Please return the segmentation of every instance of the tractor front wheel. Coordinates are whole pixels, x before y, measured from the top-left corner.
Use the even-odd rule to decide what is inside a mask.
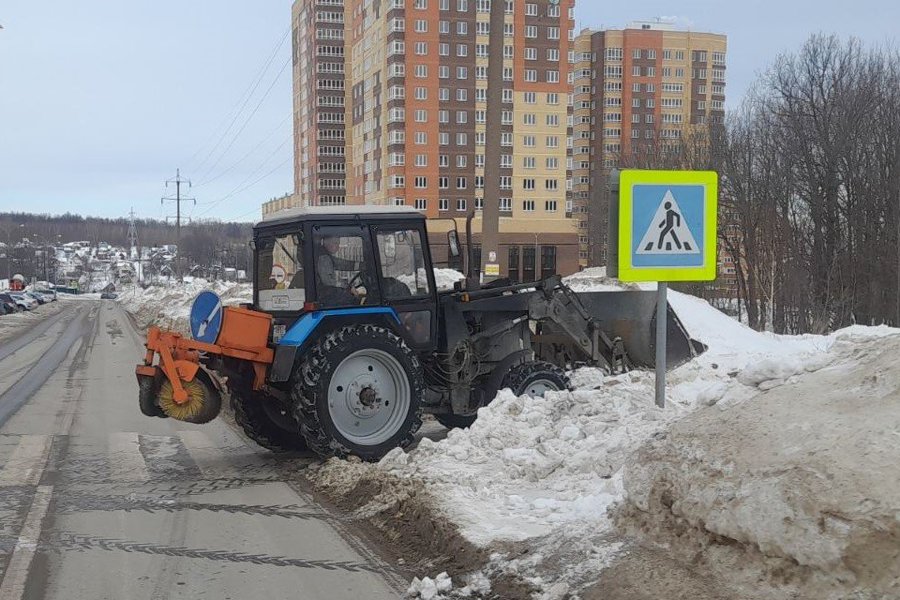
[[[560,391],[570,389],[571,385],[565,371],[553,364],[541,361],[534,361],[520,364],[511,368],[504,378],[501,389],[510,389],[517,396],[543,397],[547,391]],[[458,415],[450,414],[436,415],[436,419],[444,426],[449,429],[470,427],[477,420],[477,413],[469,415]]]
[[[320,455],[344,457],[354,455],[366,461],[377,461],[395,447],[407,448],[421,426],[421,401],[424,391],[424,379],[421,366],[416,356],[403,340],[389,329],[372,325],[360,325],[340,329],[323,336],[306,354],[294,378],[293,387],[294,415],[310,448]]]

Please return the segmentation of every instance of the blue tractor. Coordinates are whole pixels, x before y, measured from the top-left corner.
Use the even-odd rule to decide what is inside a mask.
[[[515,394],[536,396],[569,388],[568,369],[581,365],[597,365],[612,371],[654,366],[655,293],[637,291],[578,293],[565,286],[559,277],[514,285],[502,280],[483,287],[471,276],[448,290],[437,290],[425,217],[413,209],[377,207],[334,207],[288,210],[256,225],[252,243],[255,264],[252,306],[224,307],[213,298],[195,303],[192,340],[154,330],[149,337],[147,358],[138,368],[141,408],[147,415],[203,422],[217,416],[221,391],[227,390],[236,422],[251,439],[274,451],[311,450],[321,455],[378,460],[393,448],[411,445],[426,413],[449,428],[473,425],[479,409],[490,403],[501,389],[510,388]],[[673,367],[704,351],[703,345],[691,340],[670,309],[668,360]],[[450,256],[460,256],[459,238],[454,228],[447,238]]]

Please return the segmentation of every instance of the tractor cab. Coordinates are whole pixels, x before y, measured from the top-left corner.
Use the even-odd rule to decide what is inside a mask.
[[[352,207],[312,207],[283,212],[255,226],[253,240],[255,271],[253,309],[273,315],[272,343],[299,349],[305,343],[314,325],[334,326],[342,321],[368,315],[402,331],[403,337],[417,350],[433,349],[437,333],[437,297],[424,215],[410,208],[356,206]]]

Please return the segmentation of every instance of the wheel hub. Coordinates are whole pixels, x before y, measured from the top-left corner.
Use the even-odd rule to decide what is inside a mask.
[[[521,394],[537,398],[543,398],[548,391],[559,391],[559,387],[552,381],[545,379],[538,379],[527,385],[523,394]]]
[[[403,424],[410,401],[410,390],[408,380],[402,366],[388,353],[377,350],[360,350],[343,360],[334,372],[328,394],[329,409],[335,426],[342,435],[354,443],[379,444],[390,439]]]

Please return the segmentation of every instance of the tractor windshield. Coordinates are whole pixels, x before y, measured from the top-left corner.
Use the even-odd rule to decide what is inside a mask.
[[[302,260],[302,242],[298,234],[287,234],[259,240],[257,250],[257,288],[259,292],[258,308],[265,311],[302,311],[306,298]]]

